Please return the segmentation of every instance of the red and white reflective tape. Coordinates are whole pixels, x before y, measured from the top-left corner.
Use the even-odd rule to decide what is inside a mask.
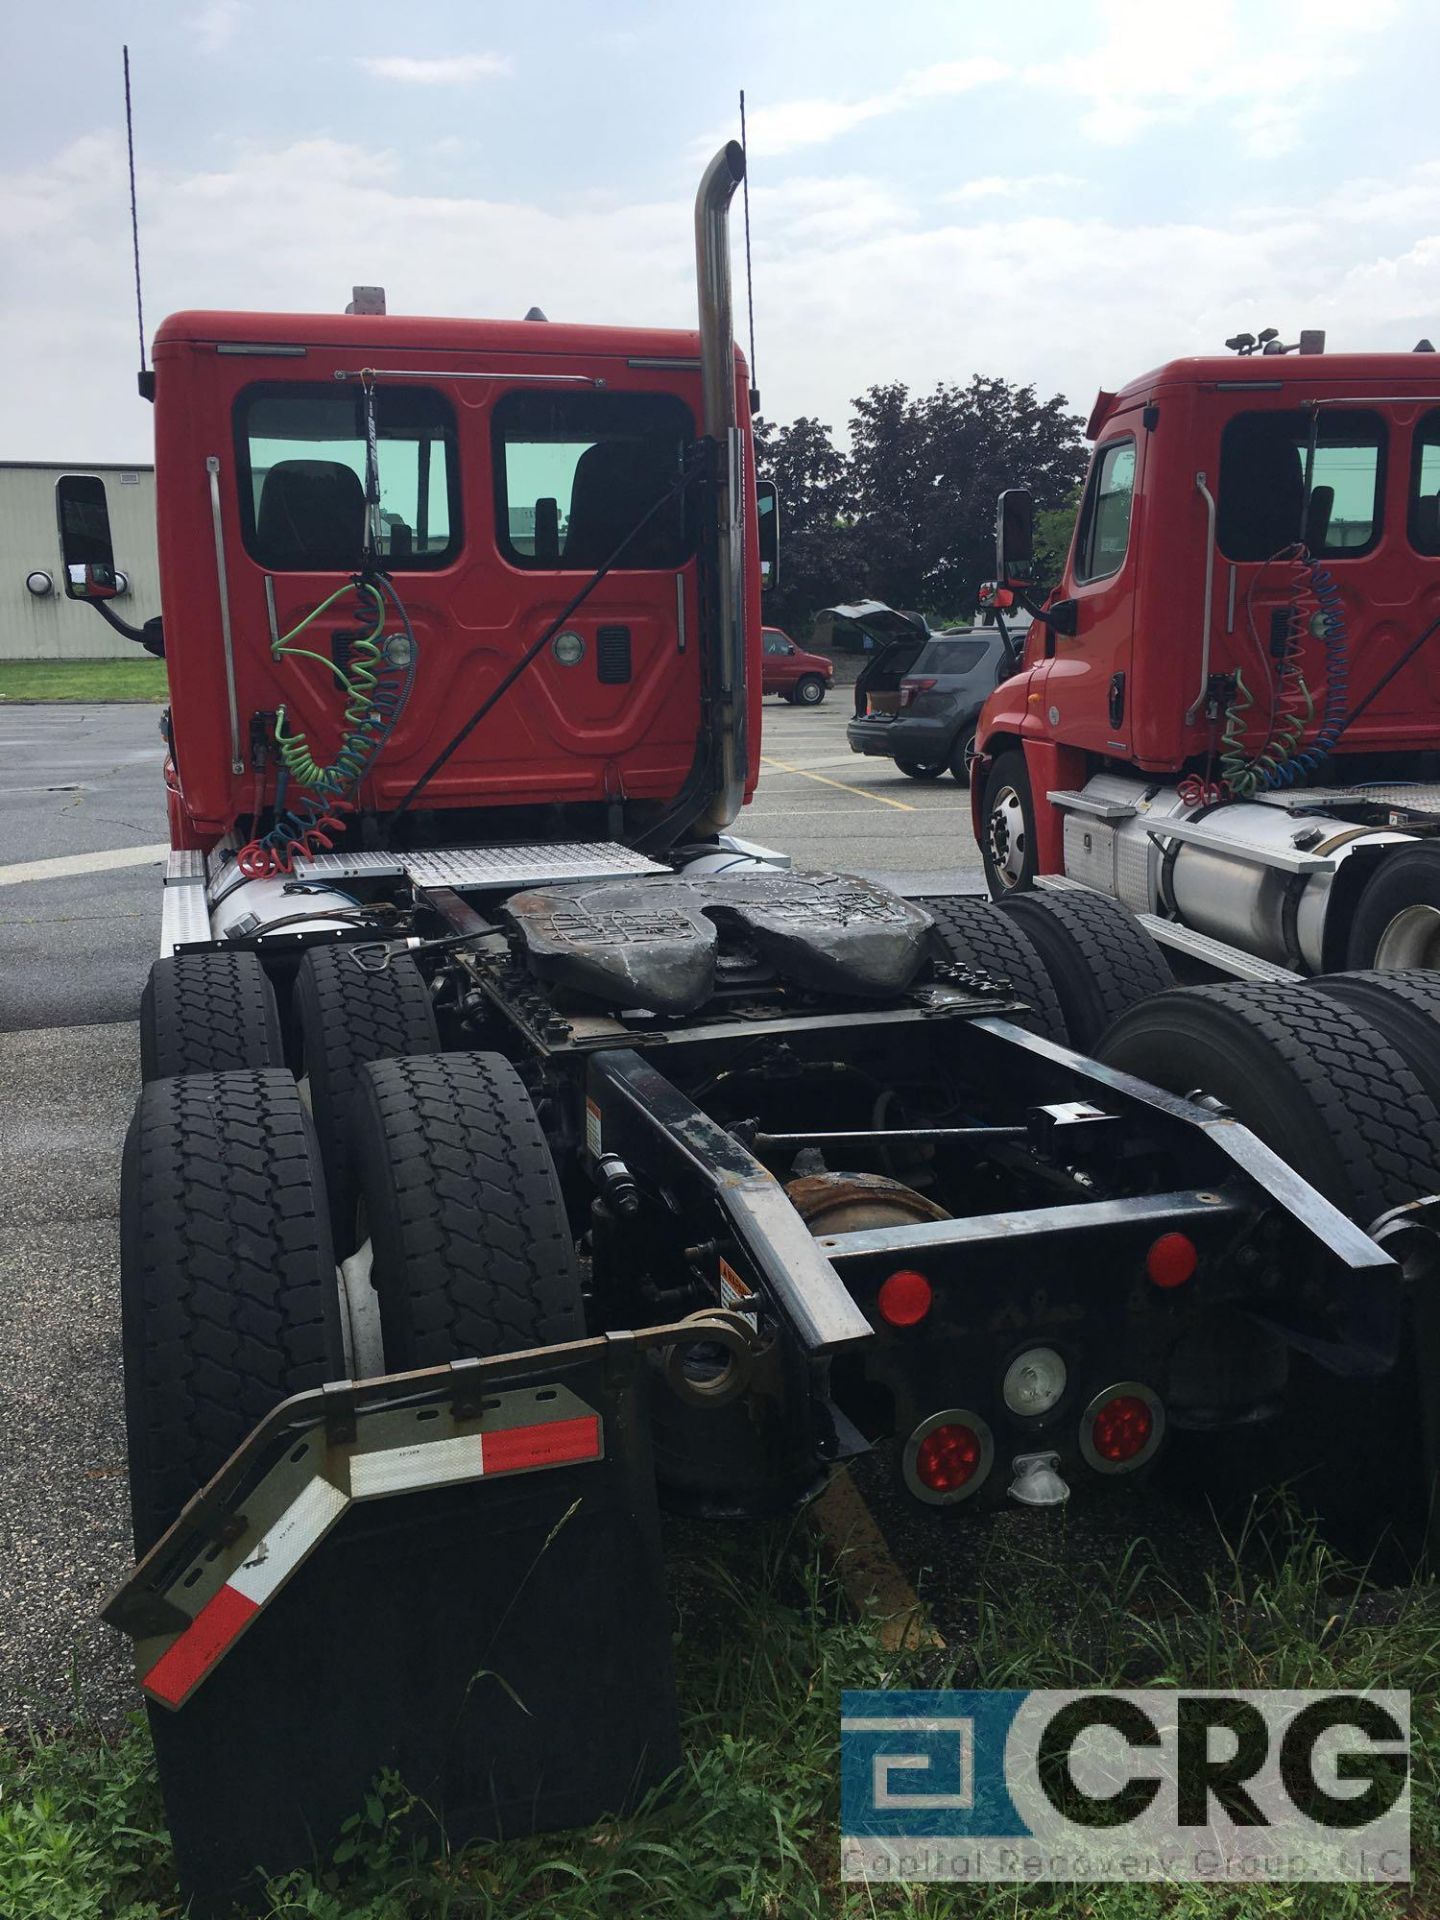
[[[587,1413],[579,1416],[351,1455],[349,1494],[322,1477],[311,1480],[255,1545],[251,1553],[144,1674],[142,1685],[148,1696],[171,1708],[179,1708],[353,1504],[394,1494],[517,1472],[598,1460],[603,1449],[599,1415]]]

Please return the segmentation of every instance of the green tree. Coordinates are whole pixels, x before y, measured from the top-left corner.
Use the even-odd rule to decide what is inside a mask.
[[[1058,507],[1043,509],[1037,508],[1034,526],[1034,564],[1033,577],[1037,591],[1048,592],[1058,584],[1065,566],[1083,489],[1077,485]]]
[[[856,401],[852,429],[853,488],[866,556],[867,590],[895,604],[956,613],[973,611],[977,586],[994,573],[994,525],[997,496],[1005,486],[1028,486],[1041,512],[1060,509],[1080,480],[1086,460],[1079,418],[1067,412],[1062,395],[1040,402],[1033,388],[977,375],[965,387],[942,383],[926,396],[913,399],[901,384],[876,387]]]
[[[779,585],[764,596],[765,618],[802,636],[818,608],[844,596],[844,583],[853,566],[850,550],[854,543],[849,461],[834,445],[828,428],[812,417],[801,416],[786,427],[756,417],[755,428],[757,469],[761,475],[776,482],[780,504],[781,556]]]

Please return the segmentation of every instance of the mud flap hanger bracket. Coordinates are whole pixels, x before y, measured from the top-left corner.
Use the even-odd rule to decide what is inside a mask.
[[[624,1424],[606,1437],[633,1384],[642,1354],[703,1342],[724,1348],[733,1374],[744,1380],[759,1341],[741,1317],[717,1309],[662,1326],[362,1382],[331,1384],[278,1405],[202,1490],[106,1605],[102,1617],[136,1641],[136,1666],[147,1697],[171,1710],[181,1708],[353,1505],[395,1495],[602,1461],[614,1440],[626,1445]]]

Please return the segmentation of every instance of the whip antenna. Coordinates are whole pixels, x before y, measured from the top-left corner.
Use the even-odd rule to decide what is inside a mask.
[[[760,400],[756,371],[749,199],[749,172],[746,124],[745,94],[742,88],[739,95],[742,152],[745,157],[743,180],[746,280],[749,338],[750,402],[752,414],[759,412]]]
[[[133,255],[141,376],[146,372],[146,357],[141,288],[141,280],[132,106],[129,52],[128,45],[123,48],[124,89]]]

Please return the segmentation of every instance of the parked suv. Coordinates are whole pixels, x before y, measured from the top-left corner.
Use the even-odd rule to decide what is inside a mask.
[[[961,784],[968,784],[977,718],[986,697],[1010,670],[1002,637],[995,628],[980,627],[894,640],[865,668],[856,683],[856,712],[846,731],[852,751],[892,758],[903,774],[916,779],[937,779],[949,770]]]
[[[802,650],[779,628],[765,627],[762,636],[763,647],[762,690],[764,694],[779,693],[793,704],[819,705],[833,681],[834,668],[831,659]]]

